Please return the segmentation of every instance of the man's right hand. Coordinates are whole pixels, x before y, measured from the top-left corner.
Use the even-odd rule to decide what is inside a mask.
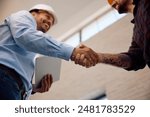
[[[90,48],[84,45],[80,45],[79,47],[75,48],[72,54],[71,59],[71,60],[75,62],[75,64],[78,64],[84,66],[88,68],[92,66],[94,66],[98,63],[99,59],[98,54],[95,52]]]

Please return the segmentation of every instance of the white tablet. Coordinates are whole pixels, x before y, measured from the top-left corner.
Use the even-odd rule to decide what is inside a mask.
[[[42,56],[41,57],[37,57],[35,61],[35,84],[36,88],[38,86],[40,82],[44,75],[45,76],[47,74],[52,74],[53,79],[53,83],[54,82],[60,79],[61,62],[61,59],[52,57]]]

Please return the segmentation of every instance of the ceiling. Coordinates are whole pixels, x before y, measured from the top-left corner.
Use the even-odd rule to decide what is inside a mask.
[[[50,5],[54,8],[57,14],[58,18],[58,24],[52,28],[50,32],[49,33],[53,36],[57,38],[61,37],[63,34],[70,30],[81,22],[85,20],[91,15],[103,7],[103,6],[107,5],[107,2],[104,0],[41,0],[43,1],[39,0],[0,0],[1,4],[0,5],[1,14],[0,18],[1,20],[5,18],[7,16],[16,11],[25,9],[27,10],[33,6],[34,5],[40,3],[42,3]]]

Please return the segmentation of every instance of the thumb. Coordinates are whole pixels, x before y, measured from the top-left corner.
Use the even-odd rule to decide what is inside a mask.
[[[86,46],[82,44],[80,44],[79,48],[85,48]]]
[[[37,92],[42,93],[41,88],[38,88],[34,89],[34,92]]]

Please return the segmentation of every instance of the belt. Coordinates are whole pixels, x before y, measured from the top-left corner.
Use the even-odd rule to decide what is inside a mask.
[[[0,69],[4,70],[4,72],[8,75],[12,77],[10,78],[13,78],[16,82],[18,85],[21,92],[22,97],[23,96],[25,92],[25,89],[22,81],[19,74],[13,69],[10,68],[2,64],[0,64]]]

